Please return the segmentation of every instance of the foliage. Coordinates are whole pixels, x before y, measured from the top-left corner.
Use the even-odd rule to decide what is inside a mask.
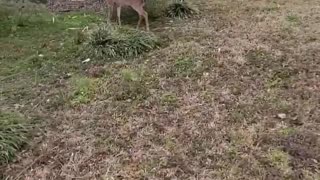
[[[14,113],[0,112],[0,164],[7,163],[12,160],[15,156],[16,153],[20,150],[23,145],[27,143],[30,127],[21,117]]]
[[[147,98],[150,94],[149,92],[150,84],[153,84],[147,78],[148,75],[142,70],[138,71],[130,69],[123,69],[121,72],[121,78],[120,82],[116,85],[115,90],[115,99],[119,101],[126,100],[139,100]]]
[[[145,52],[152,50],[158,46],[158,39],[151,33],[136,30],[124,27],[116,27],[109,25],[105,24],[100,26],[95,30],[91,33],[89,41],[85,45],[84,49],[85,55],[89,54],[89,56],[100,59],[111,58],[125,58],[137,56]]]
[[[177,1],[168,6],[168,8],[166,10],[166,14],[168,17],[177,18],[187,18],[194,14],[196,12],[195,9],[191,8],[185,1]]]
[[[78,104],[84,104],[90,102],[90,101],[93,97],[97,88],[97,82],[93,79],[82,77],[78,78],[74,78],[72,82],[72,86],[73,90],[71,100],[71,104],[75,105]]]

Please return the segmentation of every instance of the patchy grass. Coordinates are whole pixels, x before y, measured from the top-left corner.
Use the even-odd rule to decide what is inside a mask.
[[[116,100],[120,101],[125,100],[129,101],[129,102],[133,100],[141,100],[145,99],[150,96],[150,90],[156,83],[157,82],[152,76],[148,70],[142,69],[122,69],[120,78],[118,81],[109,93],[110,96],[114,96]]]
[[[14,10],[15,4],[1,6],[0,19],[0,79],[1,83],[0,92],[0,104],[1,108],[18,111],[27,116],[38,116],[33,110],[39,106],[46,107],[50,104],[57,106],[62,106],[65,101],[49,97],[45,98],[48,92],[47,87],[42,85],[55,81],[53,77],[65,78],[67,73],[74,72],[79,72],[76,56],[79,47],[74,42],[74,32],[87,26],[94,22],[99,22],[100,18],[94,15],[78,13],[63,15],[56,15],[54,24],[52,21],[52,16],[41,7],[28,2],[20,15],[18,11]],[[12,160],[15,154],[21,150],[22,145],[30,141],[27,136],[30,132],[29,125],[18,116],[14,114],[6,113],[1,113],[1,164]],[[75,97],[75,101],[77,100],[82,102],[86,98]],[[76,28],[74,31],[68,28]]]
[[[188,76],[192,75],[193,72],[196,65],[196,63],[194,59],[190,58],[186,57],[188,58],[180,58],[176,60],[173,66],[173,68],[172,70],[174,75],[177,76]]]
[[[168,106],[175,107],[178,105],[178,96],[177,98],[176,94],[172,93],[164,93],[161,97],[161,102],[164,106]]]
[[[267,156],[268,156],[269,162],[270,160],[271,165],[279,169],[285,174],[289,174],[291,170],[289,163],[290,163],[290,158],[289,154],[286,153],[282,151],[277,149],[272,149],[274,150],[270,150]]]
[[[57,15],[58,19],[55,24],[45,25],[54,29],[48,30],[42,27],[43,31],[27,31],[29,26],[20,26],[14,34],[9,27],[7,35],[1,37],[1,76],[4,86],[0,86],[2,94],[1,109],[14,109],[29,117],[36,115],[48,120],[43,128],[43,135],[30,142],[30,147],[20,154],[16,161],[0,168],[2,174],[13,179],[92,179],[96,178],[117,179],[318,179],[320,167],[319,106],[319,41],[318,37],[319,27],[318,18],[320,12],[315,0],[306,3],[302,0],[280,1],[249,0],[237,1],[198,0],[193,2],[200,10],[199,15],[173,23],[165,18],[158,21],[150,20],[150,27],[157,37],[170,40],[164,46],[145,52],[141,55],[124,58],[119,61],[96,61],[91,58],[76,56],[87,41],[86,36],[96,29],[91,23],[100,24],[99,16],[93,20],[82,13]],[[287,21],[290,14],[299,17],[299,23]],[[81,102],[79,106],[69,106],[71,99]],[[75,27],[79,29],[66,30],[70,27]],[[38,32],[37,39],[32,37]],[[81,31],[88,25],[88,30]]]
[[[295,134],[297,131],[295,128],[291,127],[284,127],[286,128],[281,128],[279,131],[280,135],[285,136],[283,137],[287,137]]]
[[[70,98],[71,100],[71,104],[74,105],[84,104],[88,103],[92,100],[93,100],[95,94],[98,89],[98,83],[96,79],[92,79],[84,77],[75,77],[71,79],[71,88],[72,93]]]
[[[298,16],[296,15],[288,15],[286,18],[286,20],[292,23],[299,23],[299,21],[300,21]]]

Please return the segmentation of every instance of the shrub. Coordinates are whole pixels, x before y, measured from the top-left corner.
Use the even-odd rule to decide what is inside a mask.
[[[88,42],[84,44],[84,48],[82,52],[85,52],[85,55],[89,55],[91,59],[92,58],[104,59],[117,58],[125,58],[137,56],[145,52],[147,52],[157,47],[158,45],[158,39],[151,33],[145,32],[130,28],[107,25],[102,25],[92,32],[90,35]]]

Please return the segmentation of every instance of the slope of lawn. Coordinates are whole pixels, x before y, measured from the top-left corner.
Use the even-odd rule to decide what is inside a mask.
[[[199,10],[199,14],[187,19],[163,19],[151,22],[151,30],[166,43],[153,51],[119,61],[108,62],[83,59],[77,55],[81,46],[78,30],[68,28],[83,28],[88,25],[90,31],[95,24],[101,21],[98,15],[79,13],[58,15],[54,25],[51,16],[32,16],[26,25],[18,25],[11,19],[1,20],[0,52],[1,102],[1,109],[5,111],[13,110],[19,112],[29,119],[36,119],[39,133],[31,139],[23,152],[18,154],[14,161],[1,167],[4,176],[14,179],[279,179],[320,179],[320,127],[319,123],[320,117],[320,7],[318,1],[286,0],[273,1],[261,0],[199,0],[192,1]]]
[[[54,23],[52,20],[53,16],[47,12],[40,6],[26,7],[20,15],[13,3],[10,7],[2,1],[0,11],[0,104],[0,161],[1,165],[12,161],[18,151],[23,146],[29,143],[31,139],[31,133],[35,127],[34,124],[39,118],[37,114],[37,108],[41,106],[39,103],[48,99],[43,99],[46,95],[48,87],[47,86],[50,81],[56,81],[56,78],[60,78],[64,77],[66,73],[70,73],[79,70],[78,66],[79,62],[76,58],[76,52],[78,51],[81,31],[85,26],[89,26],[93,23],[97,23],[101,21],[101,17],[84,13],[77,13],[56,15]],[[26,116],[19,115],[19,112]]]

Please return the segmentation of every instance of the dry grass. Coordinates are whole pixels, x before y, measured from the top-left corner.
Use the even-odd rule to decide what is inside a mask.
[[[320,99],[319,69],[320,47],[319,35],[320,25],[318,19],[320,11],[318,1],[312,0],[307,3],[301,0],[284,1],[251,0],[239,1],[200,0],[196,3],[202,11],[199,16],[184,21],[180,20],[158,32],[159,36],[167,35],[173,37],[169,45],[129,61],[109,63],[102,65],[105,74],[95,79],[100,82],[95,92],[93,100],[79,106],[46,110],[41,107],[42,111],[53,119],[48,124],[45,138],[25,152],[17,162],[7,166],[4,174],[12,178],[19,174],[19,179],[71,179],[75,178],[92,179],[253,179],[320,179],[320,139],[319,135]],[[71,83],[66,79],[61,86],[49,90],[54,91],[70,89]]]

